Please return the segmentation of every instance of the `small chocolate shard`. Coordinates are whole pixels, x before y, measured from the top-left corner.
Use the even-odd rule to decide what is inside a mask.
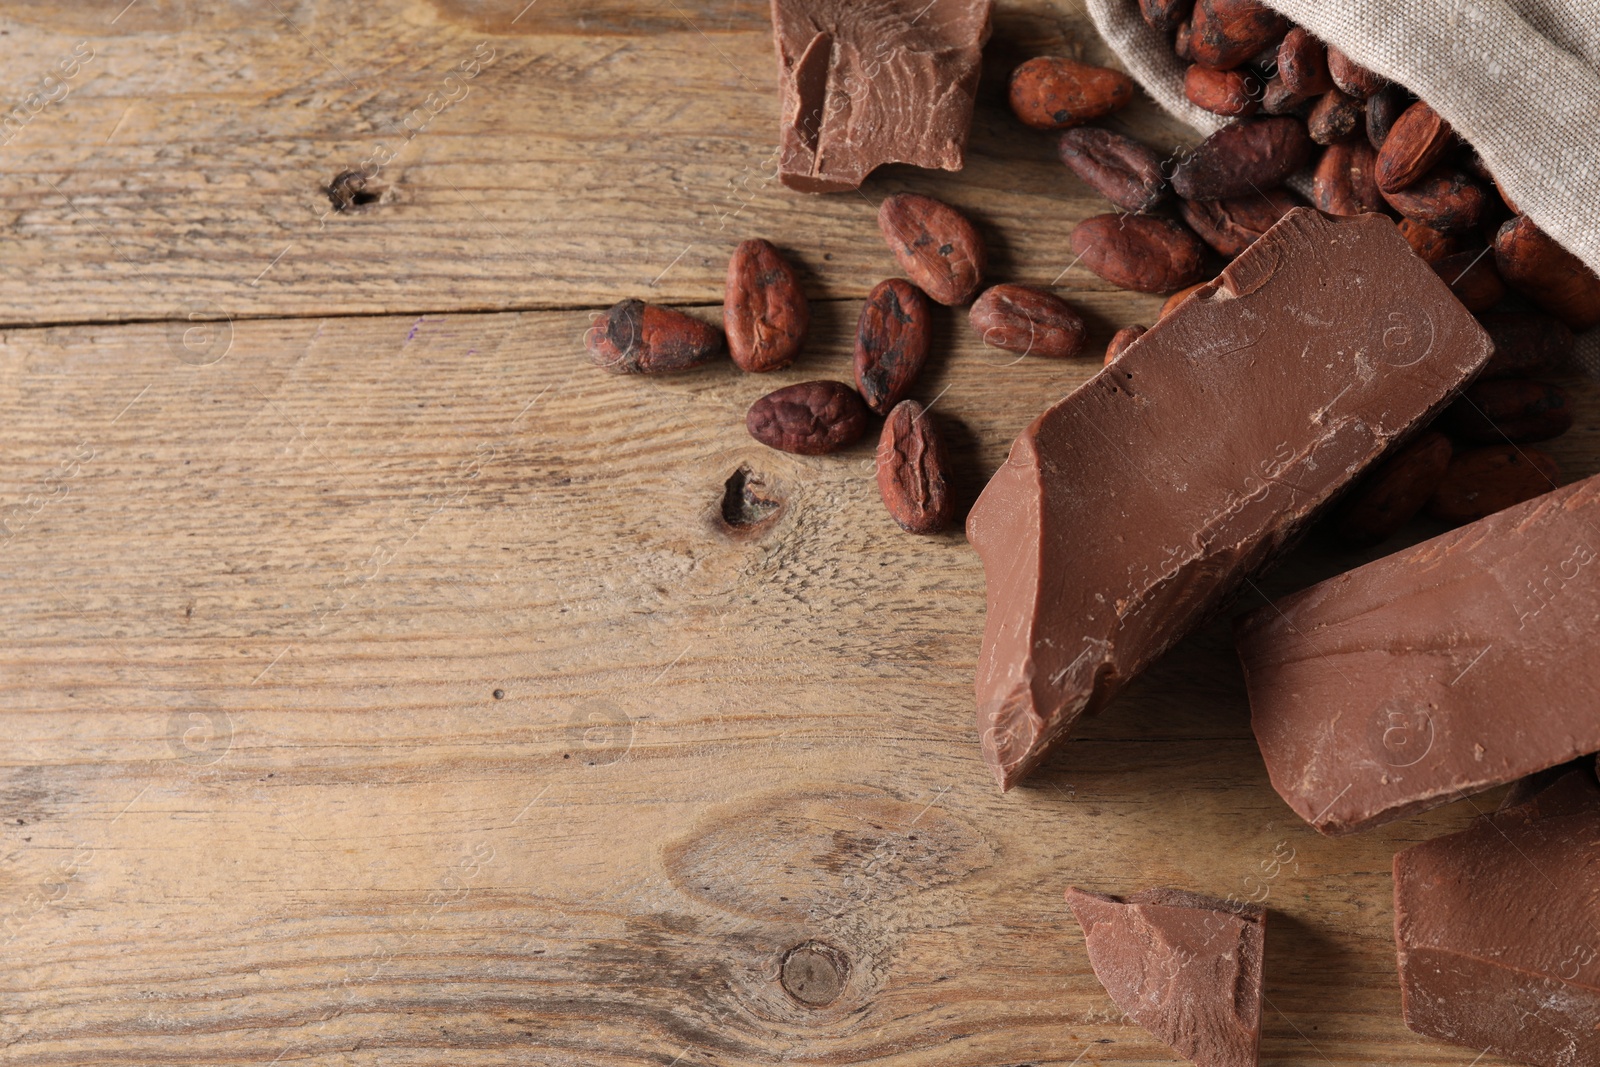
[[[1086,384],[1038,417],[1021,435],[970,513],[966,532],[986,565],[988,617],[975,685],[982,752],[1004,790],[1023,779],[1066,734],[1079,715],[1097,712],[1131,679],[1217,609],[1247,577],[1275,558],[1339,490],[1442,404],[1490,355],[1489,339],[1387,219],[1373,214],[1337,219],[1297,207]]]
[[[1600,936],[1595,923],[1595,901],[1600,898],[1600,789],[1587,769],[1571,771],[1521,804],[1481,817],[1465,831],[1424,842],[1395,855],[1395,935],[1405,1023],[1415,1032],[1536,1067],[1580,1067],[1600,1063]]]
[[[1065,896],[1084,933],[1086,948],[1094,973],[1112,1000],[1126,1015],[1198,1067],[1253,1067],[1257,1064],[1262,996],[1262,967],[1266,913],[1258,904],[1233,904],[1173,888],[1148,890],[1122,899],[1071,887]]]
[[[1512,507],[1304,590],[1240,620],[1237,630],[1256,736],[1274,786],[1294,810],[1322,833],[1333,835],[1362,830],[1533,774],[1600,748],[1600,718],[1595,715],[1595,693],[1600,691],[1600,658],[1593,655],[1594,621],[1600,614],[1600,475]]]
[[[869,5],[850,0],[771,0],[778,55],[781,105],[780,178],[786,186],[811,193],[857,189],[869,173],[883,163],[900,162],[928,168],[959,170],[963,165],[981,62],[981,50],[991,30],[992,0],[877,0]]]

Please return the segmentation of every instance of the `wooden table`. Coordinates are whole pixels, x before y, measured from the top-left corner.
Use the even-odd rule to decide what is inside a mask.
[[[877,201],[894,189],[927,190],[970,210],[994,239],[994,277],[1057,286],[1090,318],[1097,346],[1119,325],[1153,319],[1160,299],[1114,291],[1073,264],[1065,238],[1076,221],[1106,208],[1003,109],[1004,73],[1030,53],[1109,57],[1075,4],[1002,3],[967,169],[954,176],[889,168],[856,195],[800,197],[772,180],[776,113],[770,28],[760,1],[421,0],[376,4],[26,1],[0,19],[12,113],[0,152],[2,410],[0,788],[0,1044],[5,1064],[849,1064],[920,1065],[1171,1064],[1168,1050],[1117,1012],[1094,979],[1060,893],[1070,884],[1116,893],[1166,883],[1271,907],[1263,1052],[1266,1064],[1471,1064],[1477,1053],[1413,1036],[1402,1026],[1390,935],[1390,858],[1397,848],[1464,825],[1496,793],[1343,841],[1319,839],[1269,789],[1222,619],[1166,659],[1021,790],[1000,796],[977,756],[970,687],[983,619],[982,568],[959,532],[917,539],[892,526],[875,495],[870,442],[835,457],[795,458],[756,446],[741,425],[748,403],[785,381],[848,375],[848,337],[861,296],[895,267],[872,222]],[[661,381],[610,377],[580,358],[590,313],[630,294],[715,314],[728,252],[754,234],[792,250],[816,304],[815,340],[793,372],[754,378],[724,365]],[[1028,419],[1097,369],[985,351],[956,312],[940,312],[941,342],[920,390],[952,436],[968,501]],[[1316,537],[1241,607],[1357,562]],[[1584,388],[1582,426],[1553,446],[1572,475],[1600,470],[1593,389]],[[363,162],[377,167],[369,203],[332,214],[325,187]],[[1184,136],[1143,102],[1120,125],[1164,147]]]

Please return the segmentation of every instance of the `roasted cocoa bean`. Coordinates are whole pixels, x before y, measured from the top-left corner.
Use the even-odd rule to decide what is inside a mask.
[[[1133,97],[1133,81],[1120,71],[1084,64],[1062,57],[1046,56],[1033,58],[1015,69],[1011,77],[1009,95],[1011,109],[1022,122],[1037,129],[1060,129],[1094,120],[1124,107]]]
[[[867,408],[860,395],[843,382],[820,380],[799,383],[778,389],[757,400],[747,412],[746,429],[754,439],[775,449],[803,455],[825,454],[853,444],[867,432],[869,418]]]
[[[786,367],[794,360],[802,345],[810,322],[809,305],[793,268],[772,244],[757,238],[740,243],[730,260],[725,292],[724,325],[730,358],[746,372],[768,372]]]
[[[1183,158],[1174,169],[1171,184],[1180,197],[1191,200],[1211,200],[1235,198],[1274,188],[1309,161],[1314,146],[1304,124],[1294,117],[1282,116],[1237,121],[1214,133]]]
[[[1015,284],[999,284],[985,291],[973,304],[969,318],[970,323],[986,344],[1008,351],[1050,358],[1072,358],[1082,353],[1088,331],[1083,320],[1067,302],[1047,292]]]
[[[1206,282],[1199,282],[1181,289],[1167,297],[1158,313],[1158,321],[1170,314],[1192,294],[1210,283]]]
[[[1058,154],[1063,163],[1081,179],[1123,210],[1138,213],[1150,210],[1166,197],[1168,188],[1159,156],[1147,146],[1131,138],[1098,127],[1085,126],[1062,131],[1058,143]]]
[[[1189,17],[1193,0],[1140,0],[1140,13],[1145,22],[1153,28],[1162,33],[1171,33],[1185,20]]]
[[[908,532],[919,534],[937,533],[948,525],[954,510],[954,500],[947,481],[946,449],[931,417],[916,400],[903,400],[892,409],[883,426],[876,455],[877,482],[882,500],[894,521]]]
[[[1455,455],[1428,505],[1429,513],[1441,520],[1458,524],[1471,522],[1558,488],[1561,476],[1553,457],[1537,449],[1507,444],[1468,449]]]
[[[1104,359],[1104,363],[1108,366],[1112,362],[1135,341],[1147,332],[1147,327],[1138,324],[1134,324],[1118,330],[1112,337],[1107,347]]]
[[[1293,92],[1284,87],[1279,77],[1275,76],[1267,80],[1263,91],[1260,111],[1269,115],[1285,115],[1295,112],[1303,106],[1311,97]]]
[[[1220,71],[1193,64],[1187,70],[1185,78],[1185,95],[1195,105],[1216,114],[1232,117],[1246,116],[1255,112],[1260,105],[1261,81],[1254,73],[1245,68]]]
[[[1442,433],[1429,429],[1389,458],[1383,461],[1355,488],[1337,520],[1336,531],[1343,540],[1358,546],[1376,545],[1396,533],[1422,510],[1442,482],[1453,453],[1451,441]]]
[[[1173,51],[1177,58],[1186,63],[1193,62],[1193,55],[1190,47],[1192,36],[1192,18],[1185,18],[1177,27],[1173,40]]]
[[[1368,97],[1366,104],[1366,127],[1369,143],[1376,149],[1382,147],[1395,121],[1411,103],[1410,94],[1400,86],[1390,83]]]
[[[1399,229],[1418,256],[1429,262],[1434,262],[1470,247],[1466,235],[1442,233],[1425,224],[1409,218],[1402,218],[1399,222]]]
[[[1100,277],[1123,288],[1150,293],[1165,293],[1193,284],[1204,279],[1205,247],[1197,236],[1185,226],[1173,220],[1151,216],[1104,214],[1085,219],[1073,230],[1070,240],[1073,251],[1087,268]]]
[[[1323,153],[1313,173],[1312,202],[1319,209],[1330,214],[1344,216],[1383,211],[1386,205],[1376,185],[1374,174],[1376,151],[1360,139],[1329,146]]]
[[[986,245],[973,224],[955,208],[933,198],[913,193],[903,193],[888,197],[881,205],[878,214],[879,227],[892,252],[909,278],[936,302],[951,306],[966,303],[979,288],[987,263]]]
[[[858,320],[854,360],[855,382],[868,407],[880,415],[885,414],[907,395],[926,361],[931,341],[931,316],[927,298],[919,288],[899,278],[882,281],[871,291]]]
[[[1439,165],[1418,180],[1402,189],[1382,194],[1387,202],[1403,215],[1445,233],[1469,230],[1478,224],[1488,204],[1488,197],[1484,187],[1462,171],[1446,165]]]
[[[1218,70],[1227,70],[1242,64],[1283,37],[1290,25],[1283,16],[1255,0],[1196,0],[1191,18],[1189,49],[1193,62]]]
[[[1312,140],[1318,144],[1329,145],[1352,139],[1360,135],[1365,111],[1364,104],[1334,88],[1318,98],[1306,120],[1308,132]]]
[[[1336,87],[1363,102],[1388,83],[1386,79],[1355,63],[1333,46],[1329,45],[1325,48],[1329,73]]]
[[[1335,87],[1328,72],[1325,45],[1302,27],[1293,27],[1286,34],[1276,54],[1277,75],[1286,91],[1308,97],[1323,94]]]
[[[1379,152],[1377,170],[1378,187],[1385,192],[1393,192],[1407,187],[1420,179],[1441,161],[1453,144],[1454,137],[1450,126],[1426,102],[1418,101],[1406,109],[1394,123]]]
[[[1431,266],[1466,308],[1475,314],[1489,309],[1506,296],[1506,288],[1495,267],[1493,258],[1488,248],[1458,252],[1432,262]]]
[[[724,349],[723,333],[712,325],[678,311],[632,299],[620,302],[594,320],[585,337],[589,358],[595,365],[612,373],[654,374],[681,371],[706,364],[721,355]]]
[[[1479,316],[1480,324],[1494,342],[1494,353],[1480,374],[1480,379],[1539,373],[1565,367],[1571,358],[1576,343],[1572,331],[1558,319],[1542,312],[1507,309],[1491,311]]]
[[[1180,201],[1180,212],[1185,222],[1208,244],[1224,256],[1231,258],[1242,252],[1289,211],[1302,204],[1297,197],[1283,189],[1274,189],[1262,194],[1216,201]]]
[[[1567,392],[1556,385],[1516,378],[1497,378],[1475,382],[1446,409],[1441,424],[1453,434],[1467,441],[1487,444],[1508,441],[1517,443],[1542,441],[1561,435],[1571,428],[1573,416]]]
[[[1518,216],[1502,225],[1494,243],[1496,263],[1502,278],[1511,286],[1560,319],[1573,331],[1582,332],[1600,323],[1600,278],[1573,254],[1560,246],[1525,216]]]

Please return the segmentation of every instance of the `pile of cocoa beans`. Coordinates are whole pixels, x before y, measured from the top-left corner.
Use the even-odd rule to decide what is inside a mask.
[[[930,300],[952,307],[972,303],[969,321],[987,344],[1011,351],[1057,359],[1083,355],[1088,330],[1082,318],[1064,301],[1046,291],[1003,283],[981,292],[988,261],[987,246],[975,225],[954,207],[922,194],[901,193],[884,200],[878,214],[879,228],[906,277],[887,278],[872,289],[859,315],[854,348],[854,384],[831,380],[806,381],[780,388],[760,398],[747,412],[746,429],[758,442],[791,453],[816,456],[847,448],[869,432],[873,415],[884,417],[876,457],[877,487],[892,518],[906,531],[927,534],[946,528],[956,512],[945,447],[933,415],[908,396],[927,360],[934,336]],[[593,323],[585,339],[591,362],[611,372],[651,374],[686,370],[728,355],[743,371],[759,373],[787,368],[802,352],[810,322],[809,307],[794,268],[771,243],[756,238],[739,244],[729,263],[721,329],[678,311],[633,300],[621,301]]]
[[[1030,59],[1011,74],[1010,105],[1023,124],[1057,133],[1060,161],[1119,210],[1082,221],[1070,239],[1080,263],[1117,287],[1172,295],[1160,311],[1166,314],[1302,200],[1283,183],[1309,166],[1312,205],[1334,216],[1376,212],[1396,218],[1403,236],[1492,335],[1497,353],[1476,381],[1423,433],[1372,472],[1349,496],[1334,523],[1341,537],[1355,544],[1375,545],[1422,511],[1451,524],[1465,523],[1550,490],[1561,477],[1551,456],[1526,444],[1556,437],[1572,425],[1568,393],[1536,378],[1569,360],[1576,331],[1600,325],[1600,278],[1518,212],[1478,156],[1427,103],[1362,67],[1256,0],[1140,0],[1141,15],[1188,65],[1184,93],[1193,104],[1233,120],[1194,148],[1165,157],[1119,132],[1087,124],[1123,108],[1133,97],[1133,82],[1120,72],[1053,56]],[[1105,355],[1108,364],[1145,331],[1137,324],[1116,333]]]

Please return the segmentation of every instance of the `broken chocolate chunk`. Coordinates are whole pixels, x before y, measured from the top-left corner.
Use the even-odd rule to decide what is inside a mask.
[[[1512,507],[1304,590],[1240,620],[1237,635],[1256,735],[1274,787],[1296,812],[1326,835],[1361,830],[1505,783],[1600,749],[1600,721],[1593,698],[1600,689],[1600,658],[1593,654],[1594,619],[1600,614],[1600,475]]]
[[[781,108],[780,177],[786,186],[810,193],[856,189],[878,165],[894,162],[955,171],[963,166],[981,63],[981,49],[991,30],[992,0],[883,0],[866,5],[851,0],[771,0],[779,63]]]
[[[1393,863],[1395,935],[1405,1023],[1415,1032],[1537,1067],[1576,1067],[1600,1062],[1600,931],[1596,928],[1594,903],[1600,896],[1600,789],[1587,768],[1571,771],[1523,803],[1480,818],[1467,830],[1421,843],[1397,854]]]
[[[1036,419],[1022,434],[970,513],[966,532],[986,565],[988,619],[975,684],[982,751],[1004,790],[1029,774],[1081,714],[1098,712],[1131,679],[1218,608],[1246,578],[1276,557],[1339,490],[1446,400],[1490,356],[1488,337],[1387,219],[1373,214],[1339,219],[1296,208],[1099,374]]]
[[[1065,897],[1083,931],[1093,972],[1112,1000],[1128,1017],[1199,1067],[1253,1067],[1258,1062],[1265,910],[1254,903],[1233,904],[1180,890],[1155,888],[1123,899],[1071,887]]]

